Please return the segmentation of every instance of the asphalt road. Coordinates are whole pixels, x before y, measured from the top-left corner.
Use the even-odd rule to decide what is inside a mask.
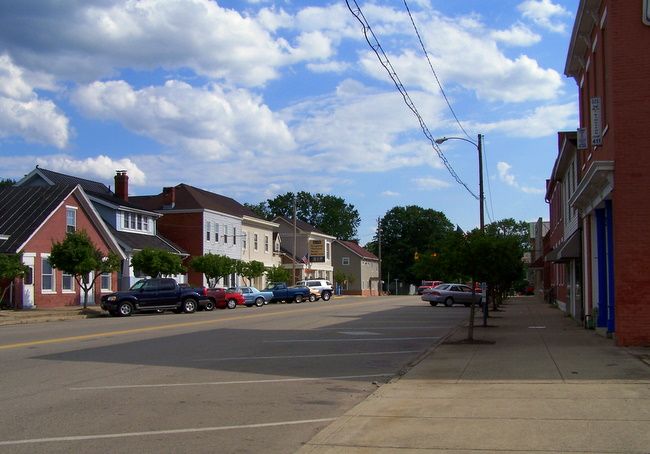
[[[0,453],[71,453],[191,452],[196,453],[290,453],[409,364],[467,317],[468,310],[462,307],[432,307],[415,296],[373,298],[342,298],[324,302],[274,305],[190,314],[158,314],[55,322],[0,327]]]

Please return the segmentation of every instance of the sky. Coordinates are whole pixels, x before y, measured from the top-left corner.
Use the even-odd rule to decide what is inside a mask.
[[[287,192],[303,191],[335,195],[356,207],[362,219],[357,235],[362,245],[373,239],[378,219],[395,206],[417,205],[443,212],[452,223],[467,231],[479,225],[477,137],[482,133],[486,223],[508,218],[525,221],[549,218],[544,189],[558,151],[557,132],[578,128],[577,86],[563,72],[578,0],[351,0],[347,1],[285,0],[212,1],[204,0],[21,0],[0,0],[0,178],[20,179],[37,166],[113,185],[116,170],[127,170],[131,195],[159,194],[163,187],[184,183],[231,197],[242,203],[257,203]],[[371,47],[364,37],[359,11],[372,32]],[[452,139],[438,146],[431,139],[457,136],[474,142]],[[398,80],[408,96],[407,103],[390,76]],[[381,59],[372,50],[379,44]]]

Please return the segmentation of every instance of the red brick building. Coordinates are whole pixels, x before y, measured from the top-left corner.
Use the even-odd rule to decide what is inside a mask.
[[[119,246],[97,213],[81,186],[77,185],[55,185],[44,187],[14,187],[0,188],[0,253],[7,254],[21,253],[23,262],[30,270],[23,279],[16,279],[11,290],[11,299],[13,307],[27,309],[36,307],[47,308],[81,305],[83,294],[73,277],[51,267],[48,258],[53,243],[62,241],[68,231],[84,230],[98,249],[106,253],[110,251],[122,256]],[[97,278],[93,293],[89,297],[89,305],[99,301],[103,293],[109,293],[117,289],[117,273],[108,273]]]
[[[646,234],[650,221],[650,161],[647,157],[650,147],[647,137],[650,126],[650,19],[648,0],[581,0],[579,6],[568,51],[565,74],[575,80],[579,93],[580,128],[578,132],[578,184],[568,200],[571,208],[577,210],[579,218],[581,261],[583,283],[583,309],[586,317],[592,317],[598,329],[615,338],[618,345],[650,345],[650,252],[650,236]]]

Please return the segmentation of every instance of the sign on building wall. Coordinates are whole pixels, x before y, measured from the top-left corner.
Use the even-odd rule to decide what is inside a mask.
[[[601,101],[601,97],[591,97],[591,140],[592,146],[602,146],[602,134]]]
[[[325,262],[325,240],[311,240],[309,243],[309,253],[311,262]]]
[[[587,132],[586,128],[578,128],[577,131],[577,148],[580,149],[587,149],[588,147]]]
[[[650,25],[650,0],[644,0],[643,5],[643,15],[642,20],[643,18],[643,23],[647,25]]]

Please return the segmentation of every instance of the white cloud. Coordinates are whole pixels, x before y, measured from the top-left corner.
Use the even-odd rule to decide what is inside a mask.
[[[500,180],[509,186],[513,187],[523,192],[528,194],[539,195],[544,193],[544,190],[540,188],[536,188],[528,186],[521,186],[516,180],[515,176],[511,172],[512,166],[505,162],[501,161],[497,163],[497,169]]]
[[[139,69],[175,69],[190,68],[198,74],[244,86],[260,86],[280,76],[277,68],[302,61],[317,61],[332,56],[331,38],[321,33],[316,29],[297,34],[292,42],[272,34],[274,27],[291,23],[285,13],[273,14],[269,9],[257,19],[207,0],[147,0],[123,2],[55,2],[41,1],[42,14],[25,14],[18,4],[4,7],[0,20],[0,40],[22,66],[49,72],[63,79],[87,82],[98,78],[114,76],[118,69],[129,67]]]
[[[328,73],[326,72],[335,73],[342,73],[350,68],[350,64],[345,62],[339,61],[329,61],[321,63],[311,63],[306,66],[311,71],[315,73]]]
[[[111,186],[116,170],[126,170],[129,177],[129,184],[142,185],[146,184],[146,177],[144,173],[131,159],[125,158],[116,160],[104,155],[100,155],[96,157],[91,157],[81,160],[71,158],[67,156],[52,156],[36,159],[36,163],[42,167],[55,171],[71,175],[83,176],[85,178],[97,181],[107,182]]]
[[[400,193],[388,190],[381,192],[381,195],[388,197],[396,197],[400,196]]]
[[[245,160],[276,150],[285,150],[293,148],[294,144],[292,136],[286,125],[259,99],[243,89],[227,91],[215,85],[202,88],[195,88],[184,82],[169,80],[163,86],[147,87],[137,90],[124,81],[96,82],[78,89],[73,96],[73,101],[87,116],[119,122],[123,127],[135,133],[149,137],[158,142],[194,155],[204,160],[221,159],[235,155]]]
[[[566,23],[561,21],[571,17],[571,13],[565,9],[562,5],[554,3],[550,0],[527,0],[518,5],[518,8],[524,18],[527,18],[539,26],[552,32],[561,33],[565,32],[566,28]]]
[[[516,24],[505,30],[496,30],[491,33],[491,37],[496,41],[501,42],[510,46],[529,46],[537,43],[541,41],[541,36],[532,31],[524,25],[520,24]]]
[[[522,113],[520,117],[511,119],[500,120],[490,123],[484,123],[475,125],[475,129],[485,132],[497,132],[510,137],[531,138],[537,138],[551,135],[560,130],[576,129],[578,125],[577,115],[578,107],[574,102],[564,104],[536,107],[532,112],[527,113]]]
[[[26,141],[40,143],[54,146],[58,148],[63,148],[67,145],[71,132],[69,128],[69,120],[57,107],[52,101],[40,99],[22,69],[14,64],[9,56],[5,54],[0,56],[0,138],[21,137]]]
[[[451,186],[449,182],[434,178],[415,178],[413,181],[416,187],[420,189],[427,190],[432,190],[444,188]]]

